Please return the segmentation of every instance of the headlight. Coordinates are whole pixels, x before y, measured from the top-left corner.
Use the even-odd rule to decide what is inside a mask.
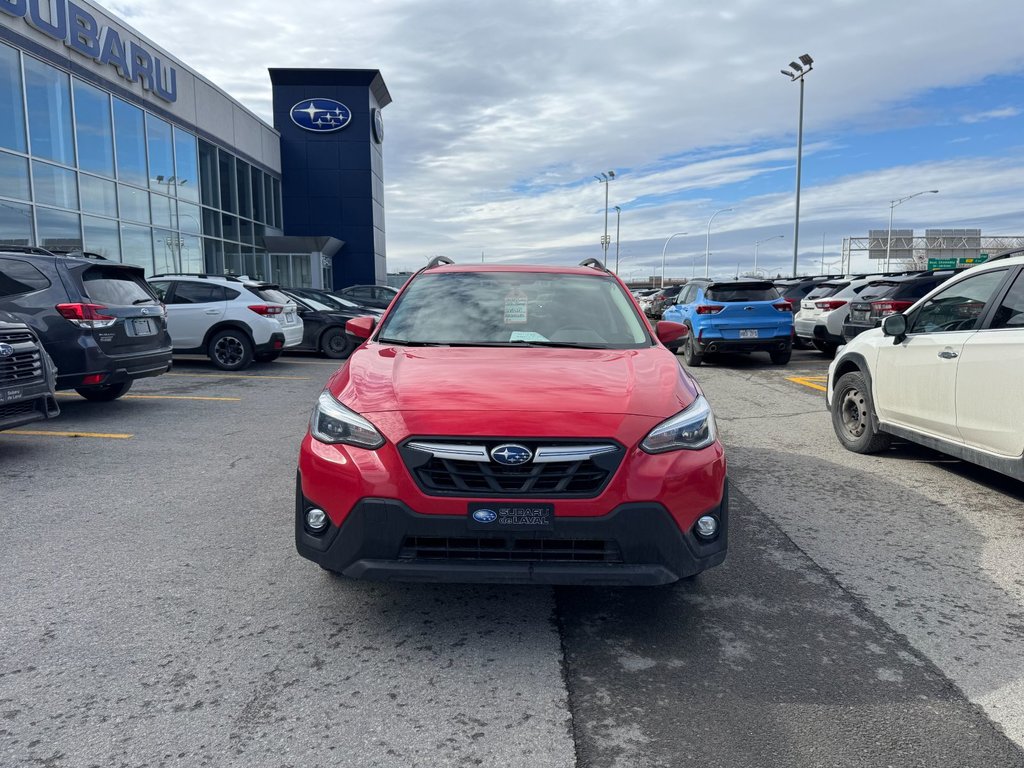
[[[700,395],[688,408],[654,428],[640,444],[641,449],[651,454],[677,450],[696,450],[708,447],[716,440],[717,432],[714,416],[709,405],[704,397]]]
[[[334,399],[326,389],[320,396],[311,418],[310,425],[311,434],[319,441],[330,444],[342,443],[369,449],[377,449],[384,445],[385,439],[370,422]]]

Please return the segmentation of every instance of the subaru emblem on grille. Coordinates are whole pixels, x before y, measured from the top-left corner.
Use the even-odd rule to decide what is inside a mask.
[[[491,450],[490,455],[493,461],[499,464],[510,466],[514,466],[524,464],[532,460],[533,456],[533,452],[524,446],[516,444],[503,444]]]
[[[4,343],[0,343],[0,358],[6,358],[11,357],[14,353],[15,349],[11,345]]]

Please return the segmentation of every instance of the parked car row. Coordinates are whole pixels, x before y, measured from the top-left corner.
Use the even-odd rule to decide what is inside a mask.
[[[208,355],[217,368],[237,371],[256,361],[272,361],[286,349],[309,349],[333,358],[346,357],[355,345],[344,333],[344,324],[351,317],[382,314],[380,309],[361,307],[342,298],[309,289],[283,290],[274,284],[242,278],[201,275],[156,275],[147,280],[141,267],[111,262],[94,254],[75,252],[65,254],[34,247],[4,246],[0,248],[0,430],[59,415],[55,391],[72,389],[91,401],[111,401],[127,393],[136,379],[160,375],[171,369],[173,353],[196,352]],[[388,288],[381,296],[393,295]]]

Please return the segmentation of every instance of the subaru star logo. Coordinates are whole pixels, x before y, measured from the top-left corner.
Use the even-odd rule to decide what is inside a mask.
[[[473,519],[480,523],[493,523],[497,518],[497,513],[490,509],[477,509],[472,514]]]
[[[532,460],[533,454],[531,450],[521,445],[515,444],[505,444],[497,447],[492,450],[490,454],[493,461],[506,466],[514,466],[524,464]]]
[[[0,343],[0,358],[6,358],[11,357],[14,353],[15,349],[11,345],[4,343]]]
[[[304,130],[323,133],[337,131],[347,126],[351,119],[352,113],[345,105],[332,99],[322,98],[305,99],[294,105],[290,111],[290,117],[295,124]]]

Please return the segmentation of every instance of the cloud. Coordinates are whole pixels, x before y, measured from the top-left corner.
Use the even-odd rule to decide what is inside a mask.
[[[1022,110],[1015,107],[1006,107],[962,116],[961,122],[969,124],[974,124],[990,120],[1010,118],[1020,115]]]

